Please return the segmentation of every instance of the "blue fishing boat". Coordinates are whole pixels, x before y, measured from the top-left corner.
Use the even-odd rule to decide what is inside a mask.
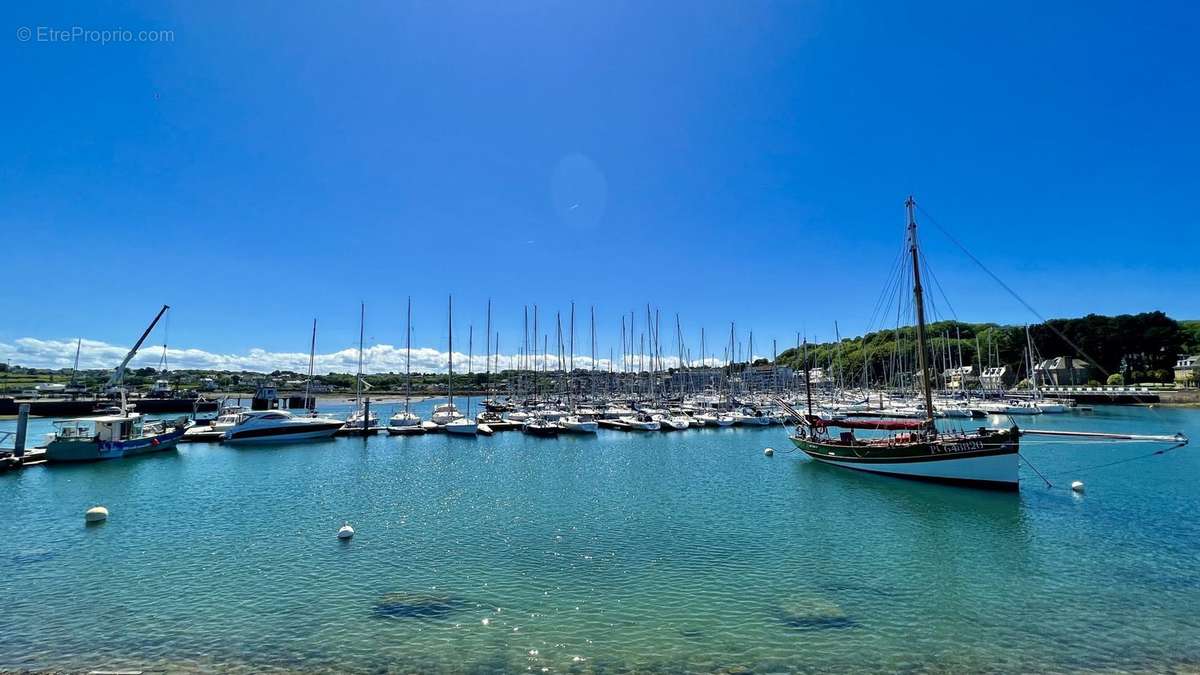
[[[77,462],[113,459],[173,449],[182,437],[190,423],[185,417],[172,420],[146,420],[141,414],[125,412],[116,414],[59,421],[55,423],[56,429],[46,447],[46,459],[52,462]]]

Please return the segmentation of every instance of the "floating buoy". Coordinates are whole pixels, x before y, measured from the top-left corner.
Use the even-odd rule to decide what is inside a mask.
[[[337,539],[347,540],[353,537],[355,533],[354,529],[346,522],[337,532]]]
[[[89,509],[85,512],[85,521],[89,523],[96,523],[106,521],[109,514],[108,510],[102,506],[96,506]]]
[[[1072,482],[1070,486],[1071,490],[1075,492],[1080,493],[1084,492],[1084,482],[1076,480]]]
[[[764,449],[764,455],[770,457],[768,456],[773,456],[774,452],[773,448],[769,447],[768,447]]]

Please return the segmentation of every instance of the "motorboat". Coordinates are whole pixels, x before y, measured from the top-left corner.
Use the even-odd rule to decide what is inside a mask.
[[[653,419],[659,423],[659,430],[664,431],[685,430],[689,428],[690,422],[684,417],[660,413],[660,414],[653,415]]]
[[[263,410],[259,411],[248,411],[241,414],[237,423],[226,431],[223,439],[226,444],[284,442],[330,438],[348,423],[334,418],[307,416],[299,416],[285,410]]]
[[[250,409],[244,406],[228,406],[222,407],[217,417],[204,424],[196,424],[186,430],[184,440],[203,437],[210,440],[213,436],[222,437],[223,433],[237,424],[241,415]]]
[[[584,415],[572,414],[564,417],[558,420],[558,424],[564,432],[575,433],[596,433],[599,427],[598,422],[593,419],[590,415]]]
[[[772,424],[771,417],[756,409],[746,409],[739,413],[735,413],[733,417],[737,424],[751,426],[768,426]]]
[[[659,421],[655,420],[651,415],[645,412],[638,412],[630,416],[624,416],[618,419],[627,425],[630,429],[644,431],[655,431],[659,430],[661,426]]]
[[[80,418],[59,421],[54,423],[55,429],[46,446],[46,460],[53,462],[70,462],[115,459],[153,452],[168,450],[174,448],[192,423],[184,417],[173,420],[147,420],[141,413],[127,413]]]
[[[525,421],[522,426],[523,433],[536,436],[548,437],[557,436],[562,429],[557,422],[551,421],[539,415]]]

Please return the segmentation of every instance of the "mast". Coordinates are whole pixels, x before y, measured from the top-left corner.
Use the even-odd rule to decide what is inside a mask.
[[[411,297],[409,295],[407,305],[406,332],[406,381],[405,410],[406,416],[409,412],[411,393]]]
[[[931,387],[927,364],[925,321],[925,315],[923,301],[923,291],[920,278],[919,255],[914,210],[915,202],[910,195],[906,201],[908,240],[912,260],[914,284],[914,300],[916,308],[917,322],[918,363],[922,377],[923,392],[926,422],[928,426],[932,427],[934,423],[934,414]]]
[[[448,405],[453,405],[452,379],[453,375],[453,332],[452,309],[452,294],[448,301],[448,379],[447,383]]]
[[[311,396],[311,387],[314,369],[315,353],[315,344],[317,324],[317,319],[314,317],[310,349],[310,355],[308,371],[308,378],[306,382],[305,397],[305,405],[310,411],[315,412],[315,405],[312,401]]]
[[[808,415],[812,415],[812,402],[809,364],[807,354],[807,341],[805,337],[803,344],[803,349],[802,356],[804,371]]]
[[[491,353],[491,301],[489,297],[487,305],[486,332],[487,340],[485,387],[485,406],[491,400],[490,385]]]
[[[358,369],[356,379],[356,406],[361,405],[362,366],[363,356],[364,333],[365,313],[365,303],[360,303],[360,344],[358,352]],[[364,419],[362,428],[366,429],[366,420]]]
[[[468,360],[468,376],[473,375],[473,324],[469,324],[469,337]],[[469,420],[471,417],[471,398],[469,394],[467,396],[467,416]],[[468,387],[473,388],[474,384],[473,376],[468,378]],[[467,392],[471,392],[469,388]]]

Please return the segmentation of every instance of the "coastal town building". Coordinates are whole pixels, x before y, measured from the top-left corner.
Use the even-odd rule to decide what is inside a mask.
[[[984,368],[979,379],[982,388],[990,390],[1000,390],[1010,388],[1015,382],[1015,376],[1007,365]]]
[[[947,389],[957,390],[974,389],[979,383],[979,378],[975,376],[975,368],[971,365],[947,369],[942,373],[943,381]]]
[[[1090,364],[1084,360],[1065,356],[1060,356],[1037,363],[1034,368],[1034,375],[1039,386],[1079,386],[1087,384],[1091,376],[1092,369]]]
[[[1188,387],[1196,387],[1200,386],[1200,355],[1180,355],[1174,368],[1174,380],[1177,386]]]

